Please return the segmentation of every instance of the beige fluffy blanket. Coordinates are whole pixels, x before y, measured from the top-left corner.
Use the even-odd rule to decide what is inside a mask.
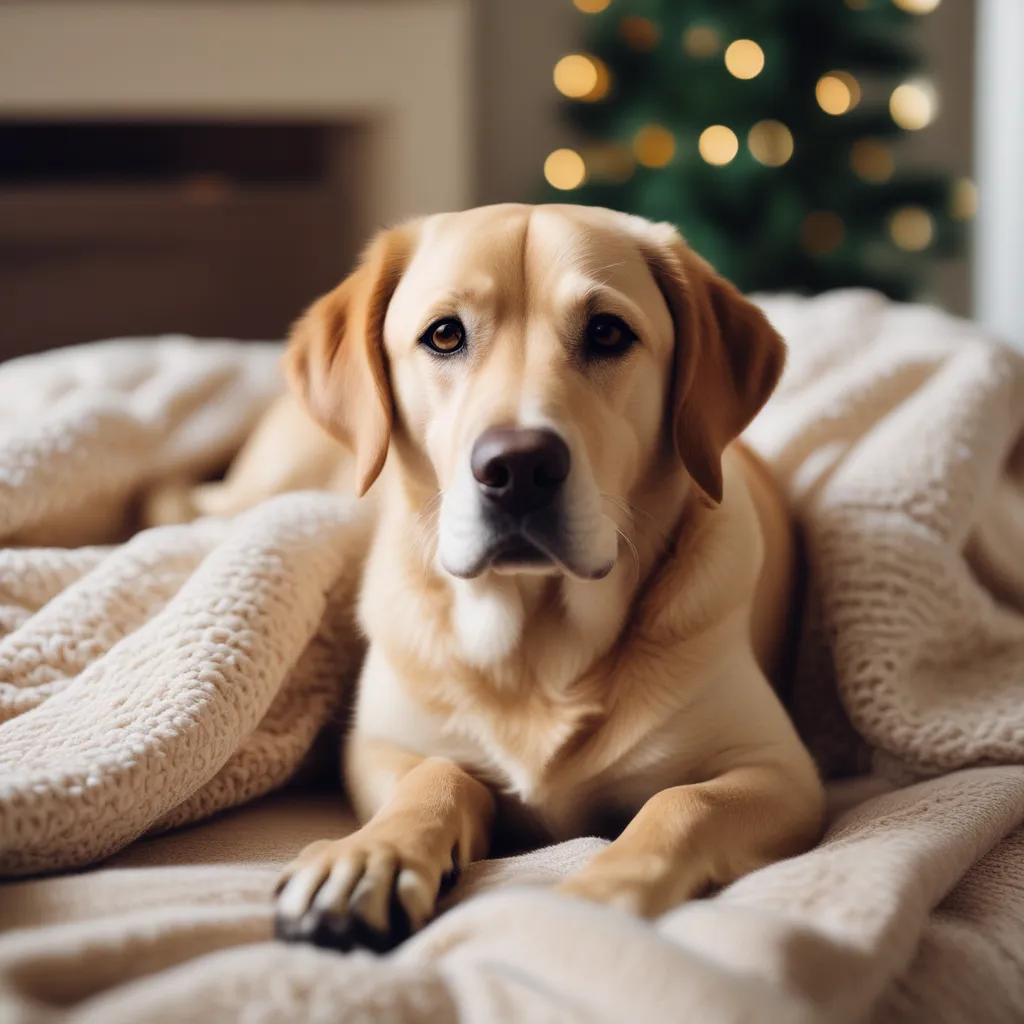
[[[121,1022],[173,1020],[632,1021],[1017,1021],[1024,1015],[1024,493],[1013,472],[1024,419],[1024,362],[986,341],[975,327],[926,308],[895,306],[861,291],[808,300],[770,299],[764,305],[792,347],[783,387],[748,435],[786,481],[805,526],[811,585],[794,711],[815,753],[831,773],[872,773],[874,781],[834,785],[832,825],[821,847],[648,923],[551,894],[543,884],[580,865],[599,843],[585,839],[473,869],[453,897],[457,905],[390,957],[344,956],[270,942],[270,891],[277,868],[306,841],[352,827],[337,799],[286,792],[188,829],[132,841],[243,804],[280,787],[300,766],[319,727],[336,714],[357,657],[342,566],[366,537],[358,506],[332,495],[288,494],[236,519],[154,530],[117,544],[147,483],[212,469],[229,457],[278,388],[275,347],[170,340],[104,343],[0,366],[0,876],[26,876],[106,862],[90,872],[9,882],[0,888],[0,1020]]]

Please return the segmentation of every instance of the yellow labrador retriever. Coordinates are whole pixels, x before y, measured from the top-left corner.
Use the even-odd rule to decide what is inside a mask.
[[[223,485],[201,496],[202,511],[232,511],[290,486],[350,486],[376,504],[377,525],[364,570],[359,616],[369,644],[345,752],[344,777],[362,828],[304,849],[284,875],[276,906],[279,936],[331,945],[388,948],[432,918],[442,886],[463,864],[485,855],[499,826],[518,838],[558,840],[597,832],[615,838],[560,890],[651,916],[767,863],[806,850],[819,834],[824,799],[816,771],[769,681],[782,653],[791,598],[793,547],[789,518],[766,470],[734,442],[772,392],[784,363],[784,346],[761,312],[689,250],[674,229],[604,209],[505,205],[428,218],[379,235],[351,277],[314,304],[293,330],[286,368],[305,414],[288,398],[272,412]]]

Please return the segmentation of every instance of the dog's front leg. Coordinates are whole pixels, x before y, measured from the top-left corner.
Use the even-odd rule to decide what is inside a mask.
[[[649,799],[620,836],[558,887],[564,893],[618,906],[646,917],[655,916],[711,887],[723,885],[772,862],[806,851],[820,836],[823,802],[821,787],[812,771],[759,766],[736,768],[706,782],[667,789]]]
[[[361,947],[382,951],[392,948],[432,918],[443,881],[469,862],[487,854],[495,806],[491,791],[450,760],[416,756],[386,741],[355,736],[351,738],[347,759],[350,792],[357,810],[367,823],[346,839],[320,841],[307,846],[285,871],[278,889],[275,930],[279,938],[345,949]]]

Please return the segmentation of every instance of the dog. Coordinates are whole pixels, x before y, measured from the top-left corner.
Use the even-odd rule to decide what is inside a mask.
[[[469,862],[486,856],[497,836],[535,843],[598,833],[613,840],[558,890],[649,917],[815,844],[823,824],[823,791],[818,775],[773,686],[785,653],[794,589],[794,534],[785,502],[767,469],[737,439],[775,389],[784,364],[785,345],[760,311],[689,249],[674,228],[610,210],[569,206],[502,205],[427,217],[379,234],[349,278],[313,305],[294,327],[285,359],[292,392],[272,410],[224,483],[202,491],[196,503],[206,512],[236,512],[275,491],[313,484],[348,489],[372,503],[376,528],[362,571],[358,616],[368,644],[344,752],[344,781],[362,827],[352,835],[309,845],[286,870],[275,900],[278,936],[342,948],[389,949],[432,919],[445,884]]]

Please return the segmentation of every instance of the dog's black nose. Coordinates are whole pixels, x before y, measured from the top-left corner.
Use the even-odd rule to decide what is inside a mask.
[[[482,492],[505,512],[515,517],[521,517],[544,508],[552,502],[569,474],[570,452],[564,441],[553,431],[544,429],[492,428],[483,433],[475,443],[471,457],[471,468]]]

